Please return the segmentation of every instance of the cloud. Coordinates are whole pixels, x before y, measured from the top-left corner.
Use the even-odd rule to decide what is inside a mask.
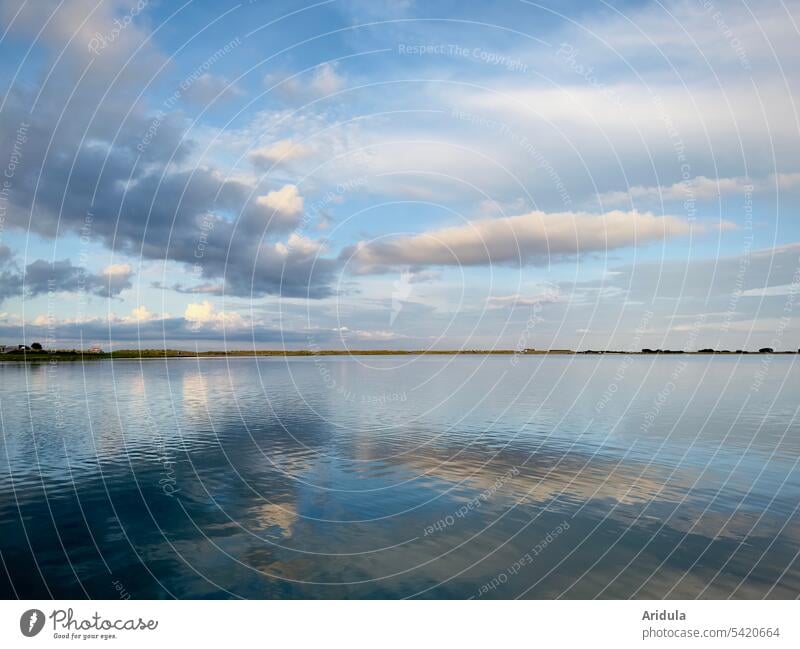
[[[171,260],[195,269],[206,284],[224,284],[228,294],[254,296],[276,294],[317,298],[330,294],[336,260],[309,260],[299,252],[283,256],[274,244],[298,225],[304,202],[295,185],[274,186],[266,180],[236,178],[211,165],[188,160],[193,144],[184,132],[190,123],[180,113],[149,104],[150,93],[142,91],[164,59],[148,37],[146,17],[137,15],[116,40],[94,55],[86,46],[95,33],[105,34],[114,28],[114,18],[131,10],[124,2],[94,3],[82,0],[62,4],[45,0],[41,3],[8,3],[2,8],[12,37],[32,38],[42,26],[42,15],[56,12],[44,31],[36,67],[23,71],[27,82],[14,84],[5,96],[0,123],[0,151],[18,151],[12,190],[6,202],[5,226],[50,238],[81,236],[121,254],[162,261]],[[67,291],[81,272],[63,261],[51,268],[35,265],[29,282],[36,293],[46,290],[39,280],[49,276]],[[19,273],[6,269],[0,277],[0,298],[18,294]],[[96,281],[97,295],[117,295],[127,284],[123,276],[105,276],[106,290]],[[91,73],[80,78],[86,65],[91,62]]]
[[[73,265],[71,260],[65,259],[50,262],[42,259],[36,260],[26,266],[24,272],[20,272],[8,248],[0,245],[0,302],[7,298],[25,295],[32,297],[50,293],[85,293],[107,298],[116,297],[123,291],[132,287],[131,278],[134,273],[129,264],[118,264],[109,266],[98,273],[87,272],[83,267]]]
[[[781,285],[748,289],[741,292],[741,297],[771,297],[797,295],[799,286],[790,284],[785,284]]]
[[[800,243],[752,251],[746,247],[741,254],[705,259],[667,259],[622,265],[594,280],[559,283],[560,300],[548,307],[547,322],[537,324],[538,334],[556,336],[565,324],[586,330],[579,344],[584,348],[636,349],[645,348],[697,349],[707,347],[719,349],[756,349],[766,346],[794,349],[799,348],[798,330],[791,309],[798,292],[800,272]],[[773,339],[781,339],[778,343],[770,344]]]
[[[224,332],[218,321],[200,322],[169,316],[138,318],[134,316],[117,316],[113,314],[107,317],[97,317],[78,319],[60,319],[53,316],[42,316],[34,317],[24,324],[17,318],[0,316],[0,339],[14,341],[44,339],[52,339],[55,347],[72,346],[81,341],[101,342],[105,345],[125,345],[145,343],[149,347],[159,347],[176,345],[185,347],[188,341],[207,344],[211,347],[219,347],[221,342],[254,344],[291,344],[305,347],[311,339],[323,342],[334,338],[332,332],[318,331],[312,333],[271,327],[259,322],[249,323],[241,327],[226,326]]]
[[[495,219],[485,219],[469,222],[464,225],[438,229],[411,236],[399,236],[389,240],[374,243],[362,242],[343,251],[340,258],[349,259],[358,273],[382,272],[398,266],[459,265],[482,265],[512,263],[542,265],[587,253],[603,252],[689,234],[692,230],[703,231],[703,226],[695,226],[676,216],[657,216],[649,212],[634,211],[612,211],[597,215],[581,212],[547,213],[536,211],[517,216]]]
[[[87,273],[84,268],[72,264],[71,260],[66,259],[50,262],[39,259],[27,265],[24,277],[24,285],[28,295],[35,296],[52,292],[87,292],[103,297],[116,297],[121,291],[133,287],[130,280],[133,274],[131,267],[126,264],[111,266],[105,269],[100,274]]]
[[[309,86],[312,92],[321,96],[326,96],[335,93],[344,87],[346,78],[337,72],[338,65],[334,63],[330,63],[326,62],[317,67]]]
[[[539,294],[527,297],[519,294],[515,294],[504,296],[490,296],[487,300],[487,307],[492,309],[507,308],[511,308],[519,306],[533,306],[551,303],[558,301],[559,296],[557,291],[547,291]]]
[[[138,322],[153,320],[156,316],[145,306],[141,305],[134,308],[131,313],[131,317]]]
[[[95,283],[94,289],[97,294],[103,297],[112,297],[117,295],[124,290],[132,287],[131,278],[134,272],[130,264],[123,263],[107,266],[98,276],[90,277],[90,284]]]
[[[268,211],[272,211],[271,217],[276,213],[283,217],[287,218],[291,221],[303,212],[304,200],[300,194],[296,185],[288,184],[278,190],[272,191],[265,195],[257,197],[256,202],[259,206],[265,207]]]
[[[338,62],[325,62],[315,67],[310,73],[296,77],[282,78],[274,74],[267,75],[263,82],[270,87],[274,86],[279,95],[289,101],[309,101],[329,96],[341,90],[346,84],[346,77],[338,72]]]
[[[623,205],[634,204],[638,201],[683,201],[692,199],[701,200],[714,200],[724,195],[758,192],[779,192],[800,186],[800,173],[780,173],[757,179],[742,177],[725,177],[716,179],[703,176],[694,177],[683,182],[660,186],[632,186],[626,191],[612,191],[598,194],[597,198],[603,205]]]
[[[192,303],[186,306],[184,315],[184,319],[188,322],[191,329],[197,330],[205,326],[210,326],[215,329],[242,329],[246,327],[246,322],[240,314],[235,312],[217,311],[216,307],[207,299],[200,303]]]
[[[214,320],[215,314],[215,308],[207,299],[201,303],[187,305],[184,316],[187,321],[195,323],[206,323]]]
[[[187,286],[179,282],[168,285],[156,281],[151,283],[151,287],[156,289],[169,290],[182,294],[199,294],[220,295],[224,295],[224,284],[211,284],[207,283],[191,286]]]
[[[342,338],[363,341],[381,341],[404,340],[410,337],[395,331],[385,330],[373,330],[351,329],[345,326],[341,326],[333,330]]]
[[[724,256],[709,259],[665,260],[638,263],[634,265],[621,266],[601,279],[579,282],[573,285],[580,290],[603,291],[613,290],[625,295],[630,300],[646,303],[661,299],[687,302],[696,301],[704,304],[707,299],[722,298],[726,301],[721,306],[728,307],[731,301],[738,307],[743,307],[739,297],[778,297],[787,295],[792,287],[797,288],[797,277],[800,266],[800,242],[776,247],[747,251],[743,255]],[[561,285],[561,292],[567,294],[572,292],[568,285]]]
[[[5,299],[20,295],[22,291],[22,277],[14,261],[12,252],[8,246],[0,244],[0,305]]]
[[[201,106],[205,106],[213,102],[217,102],[229,100],[243,95],[244,91],[236,85],[223,76],[205,73],[189,84],[187,84],[183,91],[181,96],[191,103]]]
[[[289,238],[286,244],[278,243],[276,246],[280,253],[288,256],[292,252],[298,253],[308,258],[318,255],[325,250],[324,242],[310,239],[296,233],[292,233]]]
[[[269,145],[257,148],[250,152],[249,157],[252,162],[257,166],[263,168],[267,168],[273,165],[308,156],[311,152],[310,148],[302,144],[295,142],[291,139],[281,139]]]
[[[164,60],[148,40],[147,19],[142,14],[147,5],[136,0],[111,0],[99,4],[90,0],[75,0],[65,3],[54,0],[38,0],[35,4],[24,0],[5,0],[0,6],[0,17],[11,33],[29,38],[36,37],[52,48],[63,48],[60,58],[81,66],[89,61],[93,62],[93,75],[102,82],[108,74],[116,74],[127,60],[136,55],[138,64],[142,66],[146,62],[153,67]],[[148,76],[152,69],[144,69],[137,72]],[[135,71],[124,72],[130,74]]]

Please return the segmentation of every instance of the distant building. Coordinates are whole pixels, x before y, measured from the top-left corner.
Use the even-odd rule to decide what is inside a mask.
[[[0,353],[6,354],[23,352],[32,350],[31,348],[23,344],[16,345],[0,345]]]
[[[103,352],[102,348],[98,345],[94,345],[88,349],[88,353],[93,354],[102,354]]]

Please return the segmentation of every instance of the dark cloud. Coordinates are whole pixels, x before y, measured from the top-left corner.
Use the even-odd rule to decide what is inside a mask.
[[[22,288],[22,277],[13,259],[12,252],[7,246],[0,244],[0,305],[7,298],[16,296],[21,294]]]
[[[168,285],[157,281],[151,283],[151,287],[157,289],[173,291],[180,294],[209,295],[224,295],[224,287],[220,284],[201,284],[193,286],[187,286],[179,282]]]
[[[125,265],[111,267],[104,272],[99,274],[89,273],[79,266],[74,266],[70,260],[66,259],[50,262],[39,259],[27,265],[24,277],[24,289],[31,297],[50,292],[87,292],[103,297],[115,297],[122,291],[132,287],[131,279],[133,272],[129,266]]]
[[[0,151],[17,152],[5,225],[51,237],[73,234],[101,241],[109,248],[135,257],[176,261],[192,267],[208,282],[223,282],[227,293],[244,296],[281,295],[320,297],[331,294],[330,284],[339,263],[302,250],[283,251],[275,244],[299,225],[301,212],[258,199],[280,187],[247,184],[227,177],[211,166],[180,170],[175,164],[184,162],[193,145],[185,136],[186,122],[177,111],[147,104],[142,98],[163,58],[137,26],[145,22],[134,21],[115,42],[93,54],[86,43],[112,28],[115,12],[124,12],[127,6],[104,7],[93,15],[94,4],[80,1],[59,8],[55,2],[43,2],[36,12],[26,5],[10,28],[11,37],[27,37],[44,15],[53,10],[60,27],[48,27],[42,40],[53,56],[37,69],[24,69],[22,74],[48,83],[16,84],[8,92],[0,117]],[[74,271],[64,266],[57,280],[67,285],[74,280]],[[4,10],[10,20],[17,11],[9,5]],[[5,281],[5,291],[13,290],[13,276]],[[88,27],[82,22],[92,14]]]
[[[86,293],[108,298],[117,296],[124,290],[132,287],[131,278],[134,274],[132,269],[125,264],[110,267],[100,273],[87,273],[84,268],[72,264],[71,260],[66,259],[50,262],[40,259],[28,264],[22,273],[7,247],[0,245],[0,303],[7,298],[23,295],[34,297],[51,292]]]

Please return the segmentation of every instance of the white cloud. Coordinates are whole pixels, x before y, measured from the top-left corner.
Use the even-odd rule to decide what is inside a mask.
[[[713,200],[723,195],[751,192],[762,192],[788,190],[800,185],[800,173],[780,173],[757,179],[741,177],[732,177],[715,179],[702,176],[698,176],[683,182],[659,186],[632,186],[626,191],[612,191],[598,194],[597,198],[603,205],[623,205],[646,201],[683,201],[691,199],[702,200]]]
[[[346,77],[338,72],[338,62],[325,62],[316,67],[310,75],[292,76],[285,78],[281,75],[275,74],[268,74],[264,79],[264,84],[271,88],[275,87],[276,92],[288,100],[310,100],[316,98],[324,97],[337,92],[346,85]]]
[[[522,306],[533,306],[555,302],[559,299],[558,291],[547,291],[539,294],[527,297],[519,294],[515,294],[504,296],[490,296],[487,300],[487,307],[493,309]]]
[[[216,329],[222,329],[231,328],[235,329],[242,328],[247,324],[244,319],[240,314],[235,312],[217,311],[216,307],[207,299],[200,303],[189,303],[185,309],[184,318],[194,330],[209,326]]]
[[[214,320],[215,314],[215,307],[207,299],[201,303],[190,303],[186,308],[184,316],[186,320],[195,323],[206,323]]]
[[[52,326],[55,322],[54,316],[50,315],[44,315],[40,314],[33,319],[32,324],[35,326],[43,327]]]
[[[297,186],[290,184],[286,184],[279,190],[271,191],[266,195],[257,197],[256,201],[257,205],[264,207],[268,212],[264,215],[269,219],[275,218],[276,214],[289,218],[293,218],[297,216],[302,212],[304,205],[304,199],[300,194]]]
[[[768,286],[760,288],[754,288],[742,291],[741,294],[742,297],[766,297],[785,296],[796,295],[800,290],[799,285],[787,284],[782,285],[772,286]]]
[[[140,305],[131,310],[131,314],[132,318],[137,321],[147,321],[155,318],[155,316],[145,305]]]
[[[345,84],[345,78],[337,72],[337,64],[326,62],[317,67],[310,85],[311,90],[316,94],[323,96],[327,96],[340,90]]]
[[[363,241],[343,253],[351,255],[359,272],[380,272],[394,266],[457,265],[480,265],[496,263],[545,263],[581,253],[606,251],[689,234],[693,230],[702,232],[705,228],[675,216],[657,216],[650,212],[626,211],[617,210],[598,215],[580,212],[546,213],[538,211],[511,217],[471,221],[463,225],[428,231],[417,235],[396,237],[386,242],[369,244]]]
[[[205,73],[184,88],[182,96],[188,101],[195,104],[203,106],[217,100],[217,102],[233,98],[244,94],[243,90],[223,76],[213,75],[210,73]]]
[[[283,162],[308,156],[311,152],[311,148],[287,138],[272,143],[272,144],[254,149],[249,155],[250,160],[258,166],[266,167],[274,164]]]
[[[286,244],[279,242],[275,244],[275,249],[281,254],[286,256],[293,252],[305,257],[310,257],[319,254],[325,250],[325,246],[324,242],[310,239],[296,233],[292,233],[289,238]]]
[[[127,263],[122,263],[118,264],[113,264],[108,266],[103,269],[102,274],[111,277],[129,277],[133,272],[131,265]]]
[[[393,331],[385,330],[350,330],[343,327],[341,333],[346,336],[355,338],[359,340],[368,341],[385,341],[405,339],[409,338],[409,336]]]

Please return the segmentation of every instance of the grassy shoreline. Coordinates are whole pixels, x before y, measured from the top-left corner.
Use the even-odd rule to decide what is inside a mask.
[[[559,355],[577,356],[592,355],[635,355],[648,356],[671,355],[719,355],[726,356],[780,354],[796,354],[796,351],[776,351],[770,352],[748,351],[677,351],[673,350],[637,351],[612,350],[608,351],[587,350],[583,351],[567,350],[463,350],[272,350],[193,351],[165,349],[124,349],[111,352],[95,353],[77,351],[34,351],[0,354],[0,362],[34,362],[118,360],[127,359],[143,360],[177,358],[288,357],[349,356],[370,356],[409,355],[413,356],[496,355],[538,356]]]

